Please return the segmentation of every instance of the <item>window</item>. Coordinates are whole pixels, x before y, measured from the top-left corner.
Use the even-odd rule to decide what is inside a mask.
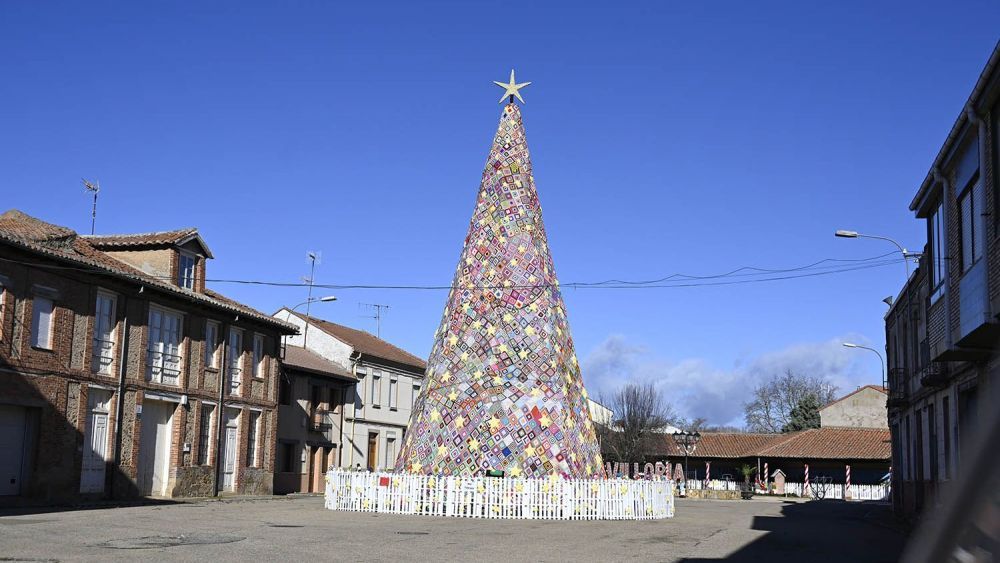
[[[182,320],[180,314],[155,307],[151,307],[149,316],[147,362],[147,379],[154,382],[172,385],[178,385],[181,371],[182,361],[180,346],[181,342],[181,326]]]
[[[111,374],[115,348],[115,318],[116,296],[100,291],[97,296],[95,310],[95,324],[93,334],[92,370],[101,374]]]
[[[935,291],[932,300],[941,293],[936,291],[941,285],[945,278],[946,273],[943,236],[942,205],[940,203],[929,219],[929,239],[931,242],[931,257],[932,265],[931,269],[932,287]]]
[[[397,409],[397,397],[398,393],[397,376],[394,374],[390,374],[389,387],[389,405],[390,409]]]
[[[208,465],[210,461],[210,451],[213,433],[213,421],[215,406],[203,403],[201,416],[199,438],[198,463],[201,465]]]
[[[54,303],[52,299],[36,295],[33,300],[32,322],[31,333],[31,345],[36,348],[47,349],[51,349],[52,331],[52,325],[54,309]]]
[[[380,406],[381,392],[381,371],[372,371],[371,398],[372,405],[377,407]]]
[[[240,391],[242,379],[242,350],[243,346],[242,341],[242,331],[235,328],[230,328],[227,349],[228,377],[230,390],[230,394],[234,395],[238,395]]]
[[[981,218],[982,214],[982,182],[976,180],[974,184],[965,191],[959,198],[959,213],[961,224],[961,239],[962,273],[968,271],[982,256],[983,248]]]
[[[265,376],[264,361],[264,336],[255,333],[253,340],[253,355],[252,376],[255,378],[262,378]]]
[[[257,467],[258,458],[257,451],[258,444],[257,437],[259,432],[260,418],[260,413],[251,411],[248,426],[247,451],[247,467]]]
[[[179,256],[178,279],[178,285],[183,288],[190,289],[194,289],[195,273],[197,260],[195,256],[187,253],[181,252]]]
[[[386,456],[385,458],[387,467],[392,467],[394,464],[397,456],[396,443],[395,437],[388,437],[386,441]]]
[[[204,344],[204,366],[207,368],[218,369],[218,340],[219,324],[213,321],[206,321]]]
[[[413,392],[412,393],[412,398],[411,407],[415,406],[420,394],[421,388],[420,383],[414,382],[412,388]]]

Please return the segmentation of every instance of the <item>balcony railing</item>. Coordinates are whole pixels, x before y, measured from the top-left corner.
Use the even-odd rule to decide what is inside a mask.
[[[155,350],[149,350],[147,354],[147,374],[150,381],[171,385],[177,385],[181,371],[182,359],[181,355]]]
[[[889,394],[887,406],[892,407],[896,407],[905,406],[908,402],[908,383],[907,378],[908,376],[906,368],[891,368],[888,372],[888,384]]]
[[[311,419],[311,429],[315,431],[322,431],[331,428],[332,424],[329,417],[329,411],[325,409],[316,409],[313,413]]]
[[[920,371],[920,384],[926,387],[940,387],[946,385],[950,376],[949,364],[945,362],[932,362]]]
[[[93,338],[92,366],[92,371],[103,374],[111,374],[114,357],[114,341],[97,338]]]
[[[229,391],[230,395],[239,395],[242,383],[242,369],[235,365],[230,365],[227,371],[227,378],[229,386]]]

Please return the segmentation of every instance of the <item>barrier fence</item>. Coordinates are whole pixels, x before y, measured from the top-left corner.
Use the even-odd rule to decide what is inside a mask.
[[[800,496],[813,496],[813,488],[821,488],[826,499],[843,499],[847,497],[846,485],[833,483],[823,484],[815,482],[810,483],[809,490],[803,494],[804,484],[800,482],[785,482],[785,494]],[[851,484],[849,500],[890,500],[890,488],[888,484]],[[687,485],[688,489],[693,490],[740,491],[742,487],[742,482],[725,480],[711,480],[707,484],[703,481],[688,480]],[[766,494],[767,491],[755,485],[754,494]]]
[[[479,518],[591,520],[640,520],[670,518],[674,515],[673,481],[663,481],[537,479],[469,477],[352,472],[336,470],[328,471],[326,479],[325,507],[332,510]]]

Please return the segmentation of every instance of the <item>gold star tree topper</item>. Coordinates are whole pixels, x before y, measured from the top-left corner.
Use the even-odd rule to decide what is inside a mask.
[[[520,89],[531,84],[531,82],[519,83],[521,84],[516,83],[514,70],[512,68],[511,72],[509,82],[505,83],[497,81],[493,82],[506,90],[498,102],[502,104],[507,97],[515,97],[523,103],[525,103],[519,92]]]

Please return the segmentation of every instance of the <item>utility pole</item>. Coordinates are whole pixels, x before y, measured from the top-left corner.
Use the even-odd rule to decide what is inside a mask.
[[[91,236],[95,234],[97,200],[100,187],[98,182],[91,182],[83,178],[82,180],[86,190],[93,193],[92,218]]]
[[[359,305],[361,305],[372,308],[375,312],[374,315],[368,316],[366,318],[374,318],[376,321],[376,336],[380,339],[380,327],[381,323],[382,311],[384,309],[388,310],[390,305],[382,304],[377,304],[363,303]]]

